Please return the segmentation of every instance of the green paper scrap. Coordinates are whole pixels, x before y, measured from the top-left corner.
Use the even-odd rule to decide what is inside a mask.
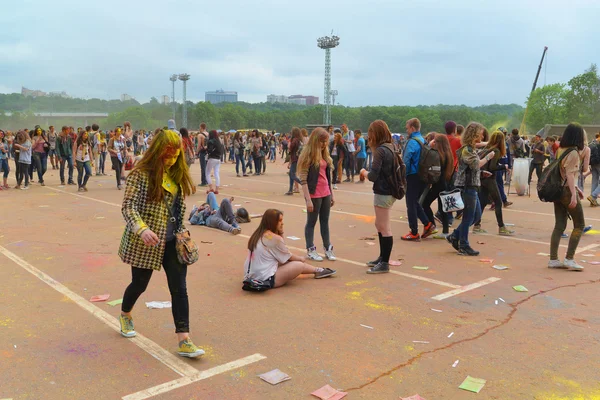
[[[122,298],[120,299],[114,300],[106,303],[109,304],[107,305],[113,306],[113,307],[117,305],[122,304],[123,300]]]
[[[422,266],[414,266],[411,268],[419,270],[428,270],[429,268],[430,267]]]
[[[484,379],[474,378],[470,376],[467,376],[463,382],[459,387],[459,388],[464,390],[469,391],[476,393],[479,393],[484,386],[486,382],[486,380]]]
[[[307,213],[307,210],[305,209],[301,210],[304,212],[302,213]]]
[[[518,292],[528,292],[528,289],[522,285],[516,285],[518,286],[513,286],[513,289]]]

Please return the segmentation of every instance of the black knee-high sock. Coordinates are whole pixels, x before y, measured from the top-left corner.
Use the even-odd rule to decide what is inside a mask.
[[[381,239],[383,243],[382,250],[381,261],[386,263],[389,262],[390,257],[393,246],[393,236],[388,236],[390,237],[382,237]]]
[[[380,253],[379,254],[379,259],[382,256],[383,252],[383,247],[382,236],[381,232],[378,232],[379,242]]]

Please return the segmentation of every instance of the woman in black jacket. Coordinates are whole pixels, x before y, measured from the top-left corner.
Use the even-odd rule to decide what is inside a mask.
[[[506,236],[512,236],[514,231],[507,229],[503,221],[502,206],[502,201],[496,181],[495,176],[497,171],[503,171],[508,169],[507,164],[500,164],[499,160],[506,155],[506,147],[504,143],[504,136],[502,132],[498,130],[493,133],[486,147],[480,153],[480,159],[488,154],[493,152],[493,158],[481,167],[481,185],[479,194],[479,198],[481,206],[482,214],[486,206],[490,201],[490,197],[495,207],[495,214],[499,229],[499,235]],[[487,233],[481,227],[481,216],[474,224],[473,233]]]
[[[333,189],[337,189],[337,183],[341,182],[342,167],[347,156],[347,150],[342,137],[341,133],[335,133],[333,141],[330,143],[329,148],[330,153],[333,160],[333,164],[334,168],[333,173]]]
[[[386,123],[382,120],[376,120],[369,126],[368,133],[368,145],[372,149],[373,159],[372,165],[367,177],[373,183],[375,218],[375,226],[378,232],[380,251],[379,256],[376,260],[366,263],[370,268],[366,273],[373,274],[385,273],[389,272],[389,261],[393,245],[393,239],[391,227],[391,209],[396,200],[392,193],[392,189],[390,186],[389,179],[394,172],[394,159],[395,155],[392,143],[392,135]],[[363,168],[360,173],[362,177],[367,172]]]
[[[220,141],[216,129],[209,132],[209,139],[207,145],[207,157],[208,157],[205,177],[209,186],[207,193],[212,192],[219,194],[218,190],[220,185],[220,176],[219,172],[220,166],[220,162],[224,149]],[[211,172],[214,172],[215,182],[215,187],[213,184],[211,177]]]

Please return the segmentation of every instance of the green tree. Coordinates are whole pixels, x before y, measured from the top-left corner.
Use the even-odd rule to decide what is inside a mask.
[[[584,73],[573,78],[568,82],[569,88],[566,94],[566,116],[569,122],[574,121],[586,124],[596,123],[600,123],[600,79],[596,64],[592,64]]]
[[[560,124],[564,123],[566,115],[566,98],[567,92],[564,84],[558,83],[537,88],[530,96],[528,100],[527,114],[526,119],[526,124],[530,132],[536,132],[541,129],[547,124]]]

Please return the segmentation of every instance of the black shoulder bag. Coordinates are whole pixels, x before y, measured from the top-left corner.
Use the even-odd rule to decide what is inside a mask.
[[[258,280],[259,279],[246,278],[243,282],[242,289],[246,291],[258,292],[262,292],[271,289],[270,282]],[[247,275],[250,273],[251,263],[253,251],[252,253],[251,251],[249,259],[249,265],[247,271]]]

